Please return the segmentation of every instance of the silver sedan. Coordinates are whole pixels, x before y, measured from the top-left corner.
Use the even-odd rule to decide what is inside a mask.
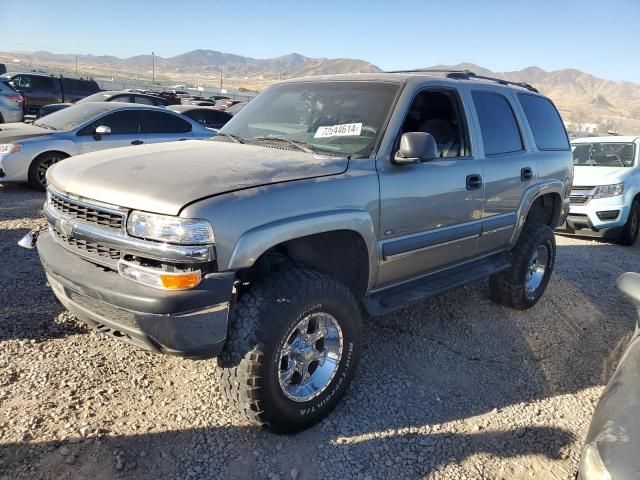
[[[51,114],[37,121],[31,125],[23,123],[9,123],[0,125],[0,182],[27,182],[34,188],[42,190],[46,187],[46,171],[52,165],[70,156],[117,147],[192,139],[206,139],[212,136],[213,132],[187,117],[160,107],[111,102],[106,102],[78,104]]]

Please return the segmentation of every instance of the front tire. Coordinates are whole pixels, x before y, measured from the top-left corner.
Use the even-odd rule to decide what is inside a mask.
[[[31,162],[28,173],[28,183],[33,188],[40,191],[45,191],[47,186],[46,179],[46,172],[51,166],[69,156],[59,152],[48,152],[40,155]]]
[[[251,288],[240,297],[229,329],[227,344],[218,361],[218,378],[225,396],[246,419],[253,423],[278,433],[294,433],[310,427],[326,416],[337,404],[345,393],[354,375],[361,349],[361,315],[357,301],[346,286],[326,275],[302,268],[289,268],[267,277]]]
[[[510,253],[511,267],[497,274],[492,275],[489,280],[490,296],[492,300],[500,304],[519,310],[524,310],[532,307],[539,301],[547,286],[551,276],[555,262],[556,250],[555,236],[552,229],[546,225],[532,222],[524,225],[517,243]]]
[[[627,221],[617,242],[622,245],[629,246],[633,245],[637,240],[640,229],[640,202],[634,199]]]

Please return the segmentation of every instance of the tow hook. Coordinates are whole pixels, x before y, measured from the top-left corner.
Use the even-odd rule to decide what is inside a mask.
[[[31,250],[36,248],[37,239],[39,235],[42,230],[32,230],[18,241],[18,245],[23,248]]]

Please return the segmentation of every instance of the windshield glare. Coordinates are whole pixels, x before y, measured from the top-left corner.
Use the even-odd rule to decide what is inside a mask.
[[[113,105],[108,103],[90,103],[79,105],[74,105],[47,115],[38,121],[34,122],[34,126],[39,126],[50,129],[62,131],[72,130],[99,115],[113,109]]]
[[[619,167],[631,167],[634,165],[635,153],[635,143],[609,142],[594,142],[592,143],[576,143],[572,144],[574,166],[596,166]]]
[[[369,156],[375,147],[400,86],[396,84],[380,82],[337,81],[333,82],[304,82],[275,85],[269,88],[249,103],[219,131],[237,137],[246,143],[264,143],[281,140],[279,146],[294,149],[293,145],[285,146],[295,142],[316,153],[327,154]],[[218,141],[230,141],[228,137],[222,135],[213,138]]]

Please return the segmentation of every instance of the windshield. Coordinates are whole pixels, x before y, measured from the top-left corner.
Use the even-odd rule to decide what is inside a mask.
[[[277,143],[282,147],[327,154],[370,156],[381,134],[395,98],[400,88],[399,84],[364,82],[325,81],[282,84],[270,87],[250,102],[222,128],[214,140],[221,141],[237,141],[247,143]]]
[[[619,167],[631,167],[634,165],[635,153],[635,143],[609,142],[595,142],[593,143],[576,143],[572,144],[573,160],[575,166],[596,166]]]
[[[89,103],[80,105],[73,105],[69,107],[52,113],[45,116],[41,120],[35,121],[33,125],[53,130],[65,131],[72,130],[105,112],[113,110],[113,104],[107,103]]]

